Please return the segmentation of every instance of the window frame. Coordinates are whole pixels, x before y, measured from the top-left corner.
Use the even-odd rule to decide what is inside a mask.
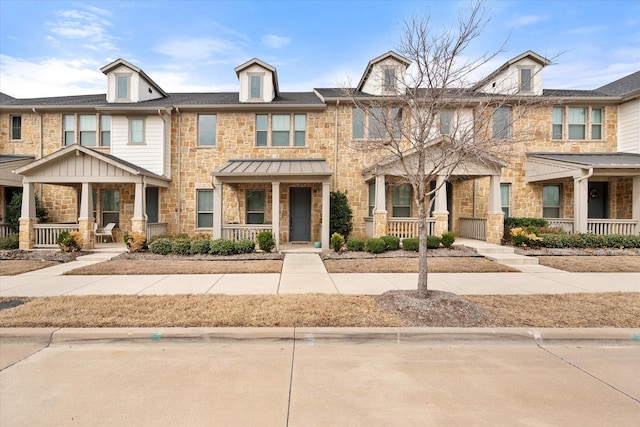
[[[603,141],[605,137],[604,133],[606,128],[604,127],[606,109],[604,106],[578,105],[556,106],[552,107],[551,120],[552,125],[551,132],[551,140],[556,141]],[[583,109],[585,119],[584,123],[571,123],[570,111],[573,110]],[[578,126],[583,128],[584,138],[574,138],[571,134],[571,127],[577,128]],[[553,112],[562,111],[562,123],[557,122]],[[594,114],[596,111],[600,112],[599,122],[594,121]],[[554,130],[558,125],[561,129],[561,138],[558,138],[558,132]],[[599,135],[594,136],[595,133],[599,133]],[[599,131],[594,132],[595,128]]]
[[[62,114],[62,145],[67,146],[77,144],[88,147],[111,147],[111,141],[112,116],[107,114],[87,114],[75,113],[73,114]],[[95,128],[87,129],[82,129],[82,117],[95,117]],[[82,137],[82,133],[91,133],[95,134],[95,144],[91,145],[83,144]],[[72,119],[72,128],[68,129],[67,126],[68,121],[67,118]],[[106,127],[104,121],[108,117],[108,130]],[[70,137],[70,143],[66,140]],[[107,143],[103,142],[108,139]],[[108,134],[108,138],[104,136]]]
[[[254,146],[260,148],[307,148],[307,113],[260,113],[255,115],[255,141]],[[274,130],[274,117],[286,117],[288,118],[288,129],[282,129]],[[281,142],[274,143],[274,135],[278,136],[287,134],[287,144],[285,145]],[[303,118],[304,124],[304,131],[299,126],[300,118]],[[263,119],[266,120],[266,129],[264,126]]]
[[[62,138],[63,146],[68,146],[72,145],[76,143],[76,134],[77,122],[75,114],[62,114]],[[71,122],[66,119],[72,119],[72,125],[70,130],[67,126]],[[68,136],[72,136],[70,142]]]
[[[382,93],[396,93],[397,89],[396,74],[396,68],[391,66],[383,67],[382,78]]]
[[[77,120],[78,142],[81,146],[91,147],[95,147],[99,145],[98,136],[98,128],[99,124],[97,114],[77,114]],[[91,118],[94,124],[93,128],[83,129],[83,118]],[[88,144],[87,141],[83,141],[84,137],[93,134],[93,139],[92,144]]]
[[[562,188],[561,184],[546,184],[542,186],[542,214],[543,218],[561,218],[562,196]],[[557,205],[545,205],[545,188],[557,188],[558,194],[558,201]],[[551,210],[550,209],[557,210],[557,216],[553,216],[545,215],[545,211]]]
[[[198,114],[197,118],[198,128],[197,142],[196,143],[198,147],[215,147],[217,144],[217,114]],[[203,132],[203,123],[201,119],[204,117],[213,117],[213,140],[203,141],[203,135],[205,135],[205,132]],[[207,134],[211,133],[210,129],[206,131],[206,135]]]
[[[412,204],[412,195],[413,189],[411,185],[407,183],[403,184],[399,184],[393,185],[392,190],[392,218],[411,218]],[[398,215],[397,212],[401,209],[406,209],[408,210],[406,215]],[[401,204],[400,197],[404,198],[407,197],[408,199],[408,204]],[[404,194],[400,194],[400,191],[404,191],[408,189],[408,195]]]
[[[442,110],[439,114],[439,131],[441,135],[452,135],[452,124],[453,110]]]
[[[505,218],[510,216],[511,193],[511,183],[500,183],[501,206],[502,211],[504,214]],[[504,188],[506,188],[506,202],[505,199],[505,195],[503,191]]]
[[[266,195],[266,191],[263,189],[247,189],[245,198],[246,202],[246,207],[245,224],[265,224],[265,217]],[[257,195],[261,193],[262,210],[250,210],[250,199],[253,194]],[[250,218],[253,216],[261,216],[261,222],[255,222]]]
[[[534,92],[534,66],[519,66],[518,69],[518,82],[519,80],[518,89],[519,93],[530,94]],[[524,71],[530,71],[530,76],[525,80],[523,76]]]
[[[399,140],[403,137],[404,117],[404,109],[401,105],[393,107],[382,107],[370,106],[365,110],[354,106],[352,109],[352,140],[377,140],[381,141],[390,140]],[[381,117],[385,117],[391,124],[391,135],[387,130],[384,125],[380,120],[373,119],[373,125],[371,117],[377,114]]]
[[[114,227],[119,227],[119,217],[121,205],[120,189],[101,189],[101,213],[102,225],[105,226],[110,222],[115,222],[116,226]],[[108,210],[105,208],[107,197],[104,196],[108,192],[113,192],[114,196],[114,199],[117,199],[117,211],[113,210]],[[105,214],[115,215],[116,220],[111,220],[105,219]]]
[[[99,117],[100,136],[99,137],[99,146],[106,147],[111,147],[111,137],[112,119],[112,115],[104,115],[100,114]],[[108,131],[105,127],[104,119],[108,119]],[[108,141],[105,145],[105,139],[108,139]],[[105,135],[108,135],[108,138],[105,138]]]
[[[373,217],[374,212],[375,208],[375,182],[371,182],[369,183],[368,192],[368,215],[369,217]]]
[[[130,117],[128,120],[128,145],[146,145],[146,122],[145,118],[134,117]],[[141,122],[142,126],[140,140],[134,140],[133,137],[133,126],[132,126],[134,122]]]
[[[125,101],[131,101],[131,73],[115,73],[115,100],[120,102]],[[126,97],[121,97],[120,94],[121,85],[119,80],[123,78],[126,83]]]
[[[248,83],[248,92],[247,96],[250,101],[264,101],[264,79],[265,73],[247,73]],[[256,81],[259,83],[259,87],[257,88],[259,92],[259,96],[257,97],[253,96],[253,88],[254,90],[253,82]]]
[[[10,122],[10,140],[13,141],[21,141],[22,139],[22,115],[11,115],[9,120]],[[15,123],[15,122],[16,118],[19,122],[17,127]],[[16,136],[16,131],[20,133]]]
[[[492,114],[492,140],[507,140],[512,138],[512,107],[507,105],[502,105],[502,106],[495,108]],[[502,112],[504,111],[508,113],[504,116],[499,116],[498,111]],[[503,125],[502,122],[507,117],[507,123]],[[497,127],[498,124],[501,127]]]
[[[195,223],[196,229],[211,228],[213,227],[214,203],[214,189],[209,189],[204,188],[200,189],[196,189],[195,205]],[[205,193],[210,194],[211,196],[211,205],[210,210],[201,210],[200,201],[200,195]],[[207,225],[202,225],[200,220],[201,215],[207,215],[208,219],[210,215],[211,222],[210,220],[211,225],[208,225],[210,221],[207,221]]]

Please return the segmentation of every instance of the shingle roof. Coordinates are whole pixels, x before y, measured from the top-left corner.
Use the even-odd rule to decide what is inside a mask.
[[[610,95],[621,96],[635,91],[640,90],[640,70],[634,73],[624,77],[606,85],[602,86],[595,90],[606,93]]]
[[[619,152],[613,153],[557,153],[535,152],[527,153],[527,157],[532,157],[550,160],[553,160],[593,167],[640,167],[640,154]]]
[[[0,163],[5,163],[17,161],[28,160],[32,160],[36,157],[32,156],[26,155],[7,155],[3,154],[1,155],[0,156]]]
[[[613,95],[597,90],[579,90],[557,89],[543,89],[543,96],[550,97],[570,98],[575,97],[608,97]]]

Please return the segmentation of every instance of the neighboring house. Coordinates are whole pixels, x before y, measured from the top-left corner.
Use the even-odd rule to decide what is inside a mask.
[[[20,248],[54,246],[56,233],[63,229],[80,230],[89,249],[93,243],[94,224],[116,223],[118,239],[127,231],[146,232],[148,237],[164,233],[210,234],[215,238],[253,238],[261,230],[273,230],[278,247],[281,243],[321,241],[324,249],[329,247],[329,192],[346,190],[354,215],[354,236],[376,236],[390,234],[406,237],[417,235],[417,208],[397,166],[380,153],[358,150],[357,142],[381,137],[372,117],[380,111],[355,109],[351,98],[341,88],[322,88],[307,92],[280,92],[276,69],[256,58],[235,68],[240,90],[232,93],[167,93],[138,67],[120,59],[100,69],[107,77],[107,94],[23,99],[0,94],[0,216],[4,216],[7,199],[16,191],[24,192],[20,227]],[[456,235],[501,242],[504,216],[543,216],[570,231],[638,234],[640,216],[640,71],[593,91],[543,90],[542,69],[550,62],[530,51],[512,59],[469,90],[469,94],[505,92],[514,87],[518,94],[544,98],[551,104],[537,107],[524,117],[535,138],[518,146],[510,165],[488,161],[463,164],[437,194],[429,224],[432,235],[452,230]],[[411,62],[392,51],[369,61],[355,91],[357,97],[364,100],[393,95],[402,89],[402,78]],[[512,111],[507,105],[493,114],[494,130],[499,138],[510,138]],[[451,120],[474,119],[474,105],[469,105],[458,118],[440,116],[441,135],[434,135],[435,146],[442,135],[450,137]],[[50,224],[37,224],[34,199],[36,192],[49,212]]]

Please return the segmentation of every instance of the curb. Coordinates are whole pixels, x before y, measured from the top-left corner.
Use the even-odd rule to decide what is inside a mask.
[[[272,342],[293,341],[308,345],[319,343],[343,342],[364,343],[426,343],[435,344],[442,343],[471,344],[486,343],[515,344],[566,341],[602,341],[640,345],[640,329],[628,328],[295,328],[291,327],[277,328],[172,328],[0,328],[0,340],[7,341],[40,342],[58,344],[124,341],[147,342],[169,341],[208,342],[265,343]]]

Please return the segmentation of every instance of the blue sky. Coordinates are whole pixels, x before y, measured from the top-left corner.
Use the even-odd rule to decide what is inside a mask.
[[[255,56],[277,68],[281,91],[310,91],[315,87],[338,87],[349,81],[357,83],[369,60],[397,47],[406,21],[429,12],[435,28],[455,27],[459,8],[469,4],[464,1],[222,1],[70,1],[0,0],[0,91],[15,97],[29,97],[100,93],[106,91],[106,78],[98,69],[118,58],[123,58],[141,68],[167,92],[210,91],[238,91],[238,81],[233,69]],[[544,88],[594,89],[640,69],[640,1],[505,1],[487,1],[486,6],[490,20],[482,34],[467,51],[470,57],[497,50],[504,44],[504,51],[481,71],[487,74],[510,58],[530,49],[555,61],[544,71]]]

